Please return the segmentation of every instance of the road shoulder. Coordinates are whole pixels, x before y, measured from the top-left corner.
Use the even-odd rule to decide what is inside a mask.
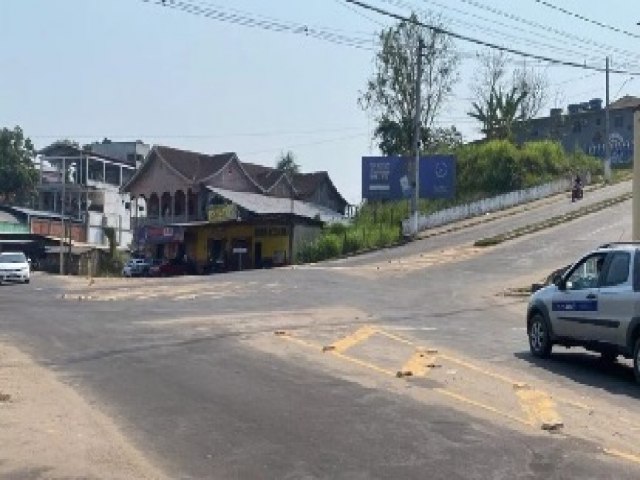
[[[40,366],[17,348],[0,341],[0,452],[0,478],[105,478],[114,479],[126,478],[149,479],[165,478],[126,439],[111,420],[92,406],[70,387],[61,382],[54,373]]]

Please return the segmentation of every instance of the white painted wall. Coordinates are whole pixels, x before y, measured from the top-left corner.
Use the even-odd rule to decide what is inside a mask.
[[[552,195],[566,191],[572,187],[573,180],[570,178],[558,180],[542,185],[522,190],[507,193],[439,211],[429,215],[423,215],[419,217],[418,230],[422,231],[457,221],[501,210],[540,199]],[[403,233],[408,236],[412,229],[412,221],[403,220]],[[590,182],[590,176],[582,176],[586,184]]]

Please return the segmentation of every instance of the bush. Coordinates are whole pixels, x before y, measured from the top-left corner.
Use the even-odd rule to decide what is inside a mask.
[[[581,152],[566,154],[560,143],[549,141],[530,142],[517,146],[503,139],[461,146],[456,151],[457,161],[456,198],[435,200],[421,199],[418,207],[421,213],[427,214],[456,205],[512,191],[543,184],[561,177],[578,173],[602,174],[602,162]],[[409,216],[409,200],[390,202],[367,202],[361,205],[356,216],[349,224],[337,223],[326,226],[318,240],[303,247],[297,259],[303,262],[315,262],[372,248],[381,248],[399,241],[401,237],[401,221]]]

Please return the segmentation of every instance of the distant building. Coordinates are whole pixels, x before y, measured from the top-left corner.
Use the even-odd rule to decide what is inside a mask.
[[[132,241],[131,218],[132,214],[129,195],[120,192],[121,187],[132,178],[136,170],[136,161],[111,157],[65,144],[54,144],[38,152],[40,179],[37,188],[38,197],[37,204],[38,210],[61,214],[85,225],[84,243],[106,245],[108,241],[105,235],[105,228],[112,228],[115,232],[115,238],[119,246],[128,247]]]
[[[241,162],[235,153],[209,155],[161,146],[154,146],[142,167],[122,189],[131,195],[136,229],[134,248],[158,259],[189,259],[200,271],[208,268],[237,269],[281,265],[291,262],[302,245],[317,236],[324,222],[343,219],[347,204],[336,188],[326,172],[288,175],[273,168]]]
[[[517,135],[518,142],[550,139],[561,142],[566,151],[573,152],[579,149],[588,154],[603,158],[605,154],[605,113],[602,100],[597,98],[587,102],[568,105],[566,114],[561,108],[551,109],[548,117],[537,118],[527,121],[519,131]],[[627,164],[633,162],[633,144],[634,140],[633,117],[634,110],[640,106],[640,98],[632,96],[625,96],[610,104],[610,139],[612,164]]]
[[[86,151],[121,161],[139,168],[150,151],[151,147],[140,140],[128,142],[114,141],[105,138],[102,142],[95,142],[84,147]]]

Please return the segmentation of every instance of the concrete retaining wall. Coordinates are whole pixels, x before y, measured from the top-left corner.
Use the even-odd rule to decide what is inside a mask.
[[[442,210],[429,215],[423,215],[419,217],[418,227],[419,231],[437,227],[450,223],[516,206],[569,190],[574,182],[571,178],[557,180],[546,184],[522,190],[512,192]],[[403,234],[410,235],[412,225],[410,220],[403,220]],[[590,182],[590,177],[582,176],[586,184]]]

